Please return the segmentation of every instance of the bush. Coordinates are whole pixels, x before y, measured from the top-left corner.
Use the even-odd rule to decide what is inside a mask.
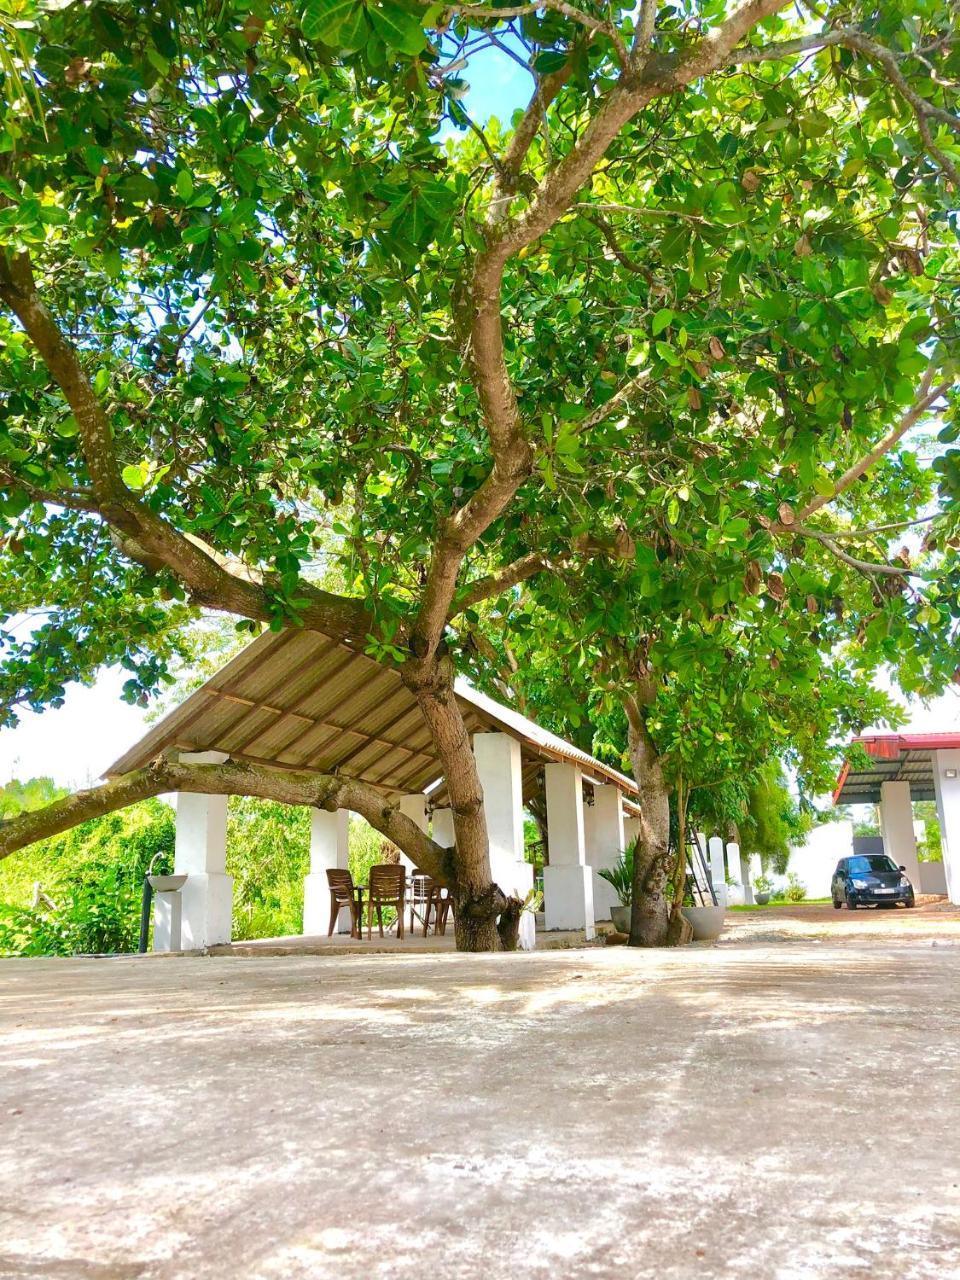
[[[60,835],[40,842],[0,866],[0,955],[69,955],[93,952],[129,952],[137,949],[143,877],[153,857],[159,854],[156,869],[160,873],[172,870],[175,823],[173,808],[161,801],[152,799],[86,823]],[[33,886],[39,883],[46,898],[33,906]]]
[[[796,903],[804,901],[807,896],[806,888],[795,873],[792,872],[788,874],[788,881],[784,896],[788,902]]]

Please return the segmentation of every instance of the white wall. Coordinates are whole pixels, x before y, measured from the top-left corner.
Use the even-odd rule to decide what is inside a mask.
[[[830,897],[832,875],[839,859],[853,855],[853,822],[849,820],[820,824],[810,830],[804,845],[791,848],[787,872],[793,872],[804,885],[810,898]]]

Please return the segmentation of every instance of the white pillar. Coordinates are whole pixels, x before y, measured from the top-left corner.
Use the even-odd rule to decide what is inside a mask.
[[[726,906],[729,899],[725,878],[724,853],[723,840],[718,836],[710,836],[708,843],[710,870],[715,894],[720,905]]]
[[[484,797],[484,808],[488,833],[492,879],[506,892],[525,899],[533,885],[533,866],[524,860],[521,757],[519,743],[509,735],[492,732],[474,734],[473,748]],[[525,950],[535,947],[535,924],[533,914],[526,910],[521,916],[519,945]]]
[[[422,793],[411,793],[401,797],[399,804],[399,810],[413,821],[424,834],[428,832],[429,824],[426,795]],[[410,858],[401,849],[400,856],[400,862],[407,870],[407,875],[416,873],[418,869]]]
[[[729,888],[728,901],[733,905],[743,905],[745,901],[744,882],[739,844],[735,842],[727,842],[726,847],[726,853],[728,873],[730,879],[736,883]]]
[[[741,852],[740,861],[744,894],[744,901],[746,905],[755,905],[754,879],[761,874],[759,855],[748,855]]]
[[[188,875],[182,890],[182,945],[185,950],[200,949],[210,946],[230,942],[232,929],[232,879],[225,871],[227,815],[227,797],[178,792],[174,872]],[[224,753],[211,751],[202,753],[181,753],[180,761],[187,764],[221,764],[228,758]]]
[[[585,930],[587,941],[595,936],[593,888],[593,872],[586,864],[582,773],[576,766],[560,763],[551,763],[544,766],[549,863],[544,869],[544,922],[547,929]]]
[[[452,848],[455,844],[455,834],[452,810],[448,808],[433,809],[432,820],[432,839],[445,848]]]
[[[960,749],[938,750],[932,753],[935,792],[940,829],[944,869],[948,899],[953,904],[960,905]]]
[[[182,947],[182,899],[180,891],[160,891],[154,895],[154,921],[153,950],[159,952],[179,952]]]
[[[625,813],[623,816],[623,829],[624,849],[638,838],[640,833],[640,818],[636,816],[631,816]]]
[[[885,852],[898,866],[903,865],[916,893],[920,893],[920,875],[912,813],[910,785],[909,781],[891,781],[881,783],[880,822]]]
[[[609,919],[611,907],[619,904],[619,898],[611,885],[597,874],[601,869],[615,866],[628,841],[620,790],[614,785],[593,784],[594,804],[585,809],[586,856],[593,873],[594,910],[597,919]],[[638,826],[638,820],[632,820]]]
[[[304,881],[303,935],[322,936],[328,933],[331,907],[331,897],[326,873],[327,869],[349,869],[349,814],[347,810],[328,811],[314,808],[311,812],[310,856],[310,870]],[[349,934],[351,925],[349,908],[340,910],[335,932]]]

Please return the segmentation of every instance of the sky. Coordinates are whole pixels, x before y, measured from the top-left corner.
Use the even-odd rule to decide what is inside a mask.
[[[60,785],[73,788],[93,783],[107,766],[147,731],[146,710],[122,702],[120,694],[126,675],[116,670],[102,671],[93,687],[70,686],[63,706],[40,714],[25,712],[17,729],[0,729],[0,785],[13,778],[48,776]],[[530,77],[507,55],[492,48],[474,56],[469,69],[461,74],[472,86],[462,103],[475,122],[483,122],[494,115],[507,124],[514,110],[527,104],[532,88]],[[955,689],[928,705],[911,704],[909,728],[917,732],[960,730],[960,689]]]

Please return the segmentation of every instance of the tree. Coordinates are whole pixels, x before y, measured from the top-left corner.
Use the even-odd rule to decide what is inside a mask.
[[[137,695],[161,682],[170,651],[171,601],[220,610],[257,624],[310,626],[401,665],[442,758],[458,844],[444,852],[360,783],[229,766],[161,765],[0,829],[0,853],[93,812],[170,786],[353,807],[456,892],[458,946],[493,947],[503,896],[491,882],[481,787],[452,688],[451,620],[549,566],[552,557],[589,558],[577,531],[595,515],[580,474],[625,488],[655,522],[683,499],[668,485],[638,485],[637,466],[652,439],[688,454],[720,424],[763,433],[802,456],[808,438],[844,461],[856,445],[876,448],[948,390],[950,249],[921,254],[957,180],[949,83],[957,51],[945,6],[919,20],[897,7],[833,6],[815,24],[786,17],[787,0],[610,10],[604,5],[437,6],[308,0],[303,8],[227,2],[214,12],[165,0],[147,13],[130,3],[45,11],[34,30],[38,118],[7,113],[0,270],[4,385],[10,386],[2,461],[7,563],[38,565],[34,604],[52,612],[26,643],[5,631],[2,701],[8,712],[108,660],[132,664]],[[505,44],[531,67],[533,96],[509,131],[466,115],[458,71],[477,49]],[[348,586],[329,592],[310,578],[319,534],[339,537]],[[569,501],[550,530],[537,529],[537,506],[561,485]],[[84,545],[98,591],[59,571]],[[845,483],[797,460],[797,487]],[[849,365],[841,379],[813,378],[830,357]],[[459,146],[436,141],[443,120],[465,131]],[[942,483],[953,484],[959,469],[946,453]]]

